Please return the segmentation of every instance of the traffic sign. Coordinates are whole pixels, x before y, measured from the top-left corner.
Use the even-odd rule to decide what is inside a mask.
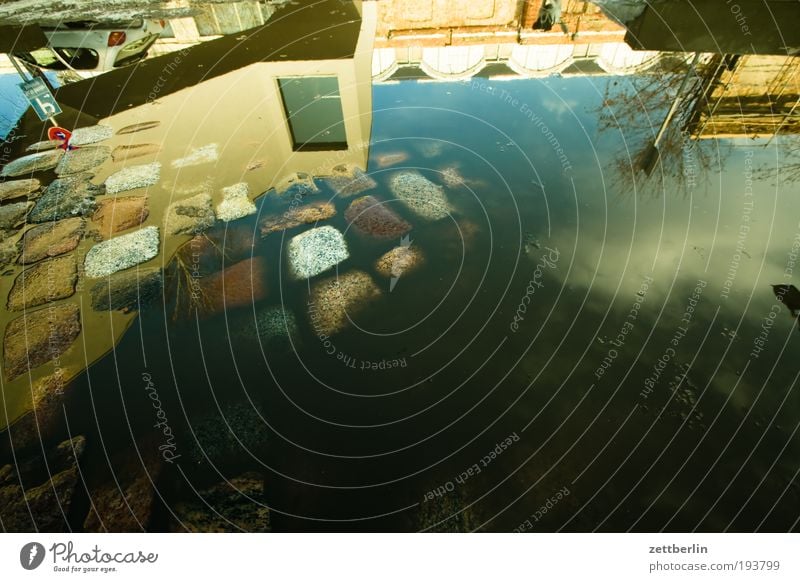
[[[70,131],[60,126],[53,126],[48,129],[48,139],[52,141],[58,141],[63,142],[58,146],[62,149],[68,150],[75,149],[69,145],[69,141],[72,135]]]
[[[41,78],[34,78],[19,85],[31,105],[41,121],[45,121],[56,115],[61,113],[62,111],[51,92]]]

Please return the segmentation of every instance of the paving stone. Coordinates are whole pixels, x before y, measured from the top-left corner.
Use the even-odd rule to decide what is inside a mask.
[[[160,121],[147,121],[126,126],[122,128],[117,131],[117,135],[123,135],[135,133],[155,128],[160,125]]]
[[[267,217],[260,222],[259,227],[262,236],[266,236],[272,233],[296,227],[305,224],[310,224],[319,222],[333,217],[336,213],[336,209],[333,203],[327,202],[316,202],[307,205],[296,207],[292,207],[279,215]]]
[[[47,223],[36,226],[26,231],[21,240],[21,251],[19,259],[20,264],[30,264],[48,257],[54,257],[75,249],[83,236],[86,221],[80,217],[75,217],[53,222]]]
[[[85,272],[87,277],[94,278],[104,277],[116,272],[126,269],[145,262],[153,258],[158,254],[159,246],[159,229],[155,226],[149,226],[129,234],[122,235],[112,239],[99,243],[90,249],[85,258]]]
[[[394,248],[382,256],[376,261],[375,268],[378,273],[386,277],[398,278],[415,270],[424,263],[424,256],[422,252],[418,247],[409,244],[399,246]]]
[[[256,213],[257,209],[255,205],[249,198],[249,188],[247,182],[241,182],[228,187],[223,188],[223,200],[217,207],[217,217],[224,222],[229,222]]]
[[[381,168],[399,164],[408,160],[409,157],[407,153],[403,152],[394,152],[390,153],[375,156],[375,164]]]
[[[32,369],[37,367],[61,355],[70,347],[81,331],[80,313],[77,305],[73,303],[61,303],[27,313],[9,322],[5,331],[3,355],[5,366],[5,373],[9,381]]]
[[[113,130],[110,126],[104,125],[96,125],[94,126],[84,127],[73,130],[69,143],[72,146],[83,146],[103,141],[113,136]]]
[[[257,256],[237,263],[218,273],[198,279],[195,287],[190,290],[202,315],[212,315],[236,308],[251,306],[267,296],[267,272],[266,263],[263,257]]]
[[[114,148],[111,153],[112,161],[119,162],[156,154],[161,150],[160,145],[151,143],[144,143],[140,144],[121,145]]]
[[[279,181],[275,188],[277,194],[283,196],[293,196],[302,197],[319,192],[319,188],[315,183],[312,176],[303,172],[293,173]]]
[[[139,226],[146,221],[149,215],[146,196],[128,196],[126,197],[115,197],[102,200],[97,203],[97,209],[92,216],[92,220],[99,225],[101,237],[107,239],[123,231]]]
[[[90,290],[91,304],[94,311],[105,311],[118,310],[126,313],[142,309],[161,298],[163,286],[163,277],[160,268],[153,268],[149,269],[139,269],[126,272],[116,273],[95,283]]]
[[[391,191],[413,212],[423,218],[430,220],[437,220],[448,217],[451,211],[450,205],[444,193],[443,187],[435,184],[416,171],[395,173],[391,178],[389,184]]]
[[[411,230],[413,226],[403,219],[392,209],[390,205],[371,196],[367,196],[357,199],[352,202],[345,212],[345,218],[357,232],[379,239],[388,239],[399,238]]]
[[[176,520],[171,529],[175,531],[203,532],[208,533],[239,532],[271,532],[270,513],[263,477],[255,473],[246,473],[230,479],[223,481],[210,488],[200,491],[196,500],[186,500],[176,503],[174,510]],[[209,506],[214,508],[213,512],[208,510]]]
[[[54,149],[62,145],[64,141],[56,139],[57,140],[47,140],[36,142],[26,147],[24,151],[33,152],[38,152],[50,150]]]
[[[336,166],[332,170],[332,175],[326,178],[326,182],[335,190],[338,196],[343,197],[349,197],[377,187],[377,182],[372,178],[364,173],[361,169],[349,164],[341,164]]]
[[[17,241],[14,237],[8,236],[10,237],[3,238],[0,242],[0,267],[4,267],[14,262],[19,257],[19,245]]]
[[[33,206],[33,202],[18,202],[0,206],[0,230],[11,230],[23,222],[29,211]]]
[[[74,256],[68,255],[41,262],[23,271],[17,277],[8,295],[7,306],[8,310],[15,311],[32,308],[40,305],[72,296],[75,292],[75,288],[78,279],[77,264]]]
[[[213,226],[216,219],[212,205],[212,200],[210,194],[204,192],[188,198],[173,203],[167,208],[165,223],[166,232],[171,235],[186,234],[198,234]]]
[[[11,180],[0,183],[0,201],[13,199],[25,196],[31,197],[30,195],[38,191],[41,185],[39,179],[21,179],[19,180]]]
[[[95,210],[95,197],[103,192],[103,188],[90,182],[92,175],[88,173],[82,173],[58,178],[49,184],[31,212],[29,218],[30,222],[39,223],[53,221],[76,216],[86,216]]]
[[[157,161],[152,163],[127,167],[113,174],[105,180],[106,193],[113,194],[139,188],[144,188],[158,183],[160,176],[161,164]]]
[[[110,155],[110,148],[106,146],[88,146],[68,151],[63,155],[55,169],[56,175],[64,175],[80,173],[93,169],[109,159]]]
[[[218,144],[212,143],[197,148],[193,148],[187,156],[171,161],[172,168],[177,169],[211,163],[217,161],[219,157]]]
[[[64,468],[52,458],[54,453],[48,455],[47,463],[42,463],[43,459],[38,459],[47,471],[44,481],[37,485],[25,484],[24,490],[16,483],[31,480],[15,473],[6,483],[0,485],[0,519],[6,532],[54,533],[70,531],[67,519],[80,474],[77,463],[85,447],[85,437],[79,436],[56,447],[69,452],[68,466]]]
[[[65,152],[60,149],[55,149],[31,154],[18,158],[7,163],[0,174],[4,177],[14,177],[39,171],[49,170],[55,167]]]
[[[288,259],[290,271],[293,277],[297,279],[303,279],[315,276],[335,266],[349,257],[349,253],[346,242],[341,232],[331,226],[322,226],[297,235],[290,240],[288,246]]]
[[[308,307],[311,324],[316,334],[330,335],[339,332],[349,324],[350,318],[357,314],[359,310],[372,301],[380,297],[381,293],[369,275],[360,271],[351,271],[341,275],[328,278],[318,282],[312,288]]]

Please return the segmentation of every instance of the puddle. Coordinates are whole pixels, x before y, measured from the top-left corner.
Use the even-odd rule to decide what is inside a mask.
[[[45,149],[4,188],[1,292],[8,302],[0,317],[5,342],[0,467],[47,450],[64,467],[58,482],[73,491],[78,463],[88,494],[75,495],[68,518],[73,530],[518,531],[790,529],[797,516],[797,370],[796,266],[800,237],[795,79],[800,63],[769,48],[756,55],[631,51],[622,25],[646,17],[640,6],[613,22],[594,5],[581,13],[565,10],[551,32],[532,30],[538,15],[516,12],[519,3],[499,3],[496,16],[473,7],[483,35],[496,18],[512,18],[517,36],[467,44],[459,40],[464,24],[457,12],[427,17],[426,35],[446,35],[451,43],[424,44],[406,17],[382,5],[328,2],[325,10],[286,4],[251,27],[176,46],[140,63],[59,88],[60,124],[75,131],[77,150]],[[7,139],[4,163],[54,145],[31,110]],[[129,515],[114,515],[114,472],[133,500]],[[197,490],[235,520],[227,522],[198,505]],[[87,444],[65,462],[64,443],[78,434]],[[762,99],[765,86],[782,113],[778,125]],[[26,464],[24,478],[35,488],[48,480]],[[251,497],[252,503],[236,503],[224,481]],[[59,520],[48,514],[44,529],[58,529]],[[24,258],[17,262],[17,240],[24,236]],[[208,21],[180,13],[205,31]]]

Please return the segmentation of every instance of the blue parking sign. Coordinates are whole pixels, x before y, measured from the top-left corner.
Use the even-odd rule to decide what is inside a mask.
[[[39,78],[34,78],[19,85],[31,105],[38,116],[40,120],[44,121],[62,112],[54,97],[45,83]]]

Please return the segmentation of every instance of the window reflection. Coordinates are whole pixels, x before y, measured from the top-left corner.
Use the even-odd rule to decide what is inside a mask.
[[[294,150],[333,149],[348,149],[337,77],[298,77],[278,79],[283,104],[292,137]]]

